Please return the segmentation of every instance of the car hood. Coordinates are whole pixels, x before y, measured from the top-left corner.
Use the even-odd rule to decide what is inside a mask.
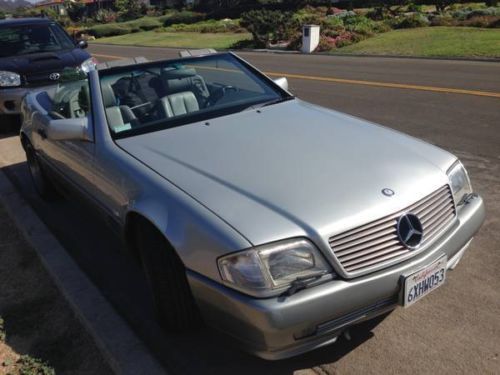
[[[73,67],[77,66],[90,57],[89,53],[79,48],[77,48],[70,50],[63,50],[59,51],[38,53],[18,56],[0,58],[0,70],[15,72],[21,75],[37,74],[43,72],[59,72],[66,67]]]
[[[392,130],[337,112],[318,107],[299,100],[288,102],[211,120],[208,126],[204,123],[196,123],[161,131],[118,140],[118,145],[184,191],[219,216],[255,245],[295,236],[305,236],[325,243],[329,236],[401,210],[447,183],[446,170],[455,160],[454,156],[436,147]],[[390,198],[380,192],[385,188],[391,188],[396,194]]]

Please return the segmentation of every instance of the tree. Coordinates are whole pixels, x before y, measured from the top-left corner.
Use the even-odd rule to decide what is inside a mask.
[[[384,10],[393,16],[397,15],[401,12],[402,8],[406,6],[409,2],[409,0],[390,0],[388,1],[378,0],[374,3],[376,4],[376,8],[382,9]]]
[[[441,13],[449,6],[457,2],[457,0],[433,0],[432,2],[435,6],[437,11]]]
[[[69,1],[69,0],[65,2],[65,6],[67,11],[68,17],[74,22],[78,22],[82,20],[85,16],[87,11],[86,5],[82,3],[84,2],[74,1]]]
[[[240,23],[240,25],[248,30],[252,35],[257,46],[267,47],[270,42],[275,41],[285,40],[296,30],[297,26],[293,20],[292,14],[288,12],[263,10],[254,10],[243,14]]]
[[[125,20],[129,20],[138,18],[142,15],[143,9],[142,3],[138,0],[115,0],[115,7],[119,13],[120,17]]]

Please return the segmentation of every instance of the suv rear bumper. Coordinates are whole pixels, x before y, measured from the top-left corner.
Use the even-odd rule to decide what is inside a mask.
[[[0,114],[17,115],[21,113],[21,102],[25,95],[32,91],[45,91],[49,90],[51,86],[40,86],[42,87],[24,88],[26,87],[10,88],[5,88],[0,90]]]
[[[23,98],[29,91],[25,88],[8,88],[0,90],[0,114],[11,114],[13,115],[20,114],[21,110],[21,102]]]
[[[393,309],[398,305],[400,300],[402,275],[412,273],[432,263],[444,255],[448,257],[448,268],[453,269],[459,261],[484,220],[485,212],[483,200],[477,196],[458,210],[458,219],[429,249],[415,257],[392,267],[354,279],[346,280],[336,279],[300,292],[288,297],[278,297],[266,299],[257,299],[242,294],[193,272],[188,272],[189,281],[195,298],[207,323],[237,339],[246,350],[262,358],[275,360],[294,356],[334,342],[341,333],[349,326],[370,319]]]

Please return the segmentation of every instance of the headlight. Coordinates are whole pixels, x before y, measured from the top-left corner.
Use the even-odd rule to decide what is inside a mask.
[[[21,85],[21,78],[19,74],[13,72],[5,71],[0,71],[0,87],[16,87]]]
[[[97,64],[97,60],[93,57],[91,57],[83,62],[80,66],[80,69],[85,73],[87,73],[91,71],[92,70],[94,70]]]
[[[229,255],[219,259],[218,264],[221,275],[224,281],[237,289],[249,294],[264,297],[278,294],[288,288],[297,280],[304,280],[310,277],[321,276],[332,271],[329,266],[314,245],[305,239],[292,239],[258,247],[253,249]]]
[[[459,205],[463,203],[465,197],[473,192],[469,177],[463,165],[458,161],[448,170],[448,175],[454,199],[457,205]]]

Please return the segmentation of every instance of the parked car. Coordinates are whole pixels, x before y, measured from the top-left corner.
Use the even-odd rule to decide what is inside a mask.
[[[88,52],[84,51],[87,46],[86,42],[75,43],[68,35],[61,26],[54,21],[46,18],[21,18],[0,20],[0,122],[4,123],[7,119],[6,115],[19,115],[21,99],[30,90],[37,88],[51,86],[57,83],[64,68],[80,67],[86,71],[96,64]]]
[[[159,318],[165,329],[178,331],[195,327],[202,320],[233,337],[248,351],[267,360],[293,356],[334,342],[350,326],[391,311],[398,306],[410,306],[443,284],[448,271],[456,266],[486,217],[482,198],[473,191],[467,172],[456,156],[434,146],[376,124],[304,102],[288,92],[286,78],[273,81],[233,53],[218,53],[208,55],[130,65],[91,71],[86,78],[61,83],[52,97],[46,92],[30,93],[24,101],[21,136],[34,186],[43,197],[54,197],[58,188],[77,190],[113,224],[143,267],[155,299]]]

